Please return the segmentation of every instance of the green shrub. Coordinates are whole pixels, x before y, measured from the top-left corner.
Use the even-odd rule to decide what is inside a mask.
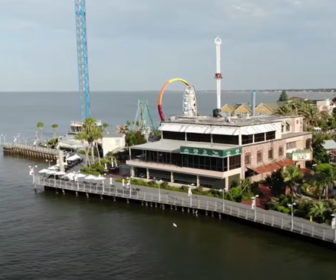
[[[277,207],[277,211],[282,212],[288,214],[290,211],[291,210],[287,208],[284,206],[280,205]]]

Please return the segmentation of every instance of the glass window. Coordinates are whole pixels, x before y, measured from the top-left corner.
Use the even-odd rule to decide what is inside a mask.
[[[262,152],[260,149],[257,153],[257,161],[258,163],[262,162],[263,158],[262,156]]]
[[[233,169],[241,167],[241,157],[242,156],[239,155],[235,156],[229,157],[229,168],[230,170]]]
[[[268,157],[269,159],[273,159],[273,148],[271,148],[268,152]]]
[[[265,133],[257,133],[259,134],[255,134],[254,137],[254,142],[260,142],[265,140]]]
[[[282,157],[284,153],[283,147],[279,147],[278,153],[280,158],[281,157]]]
[[[267,132],[266,135],[266,140],[270,140],[275,139],[275,131],[270,131],[272,132]]]
[[[253,143],[253,135],[242,135],[242,144],[246,144]]]
[[[238,136],[226,135],[218,135],[214,134],[213,136],[212,134],[213,142],[216,143],[233,144],[239,145],[239,138]]]

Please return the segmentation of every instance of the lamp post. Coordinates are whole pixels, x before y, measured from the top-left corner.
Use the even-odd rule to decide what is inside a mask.
[[[105,174],[104,172],[104,179],[102,183],[102,192],[104,195],[105,187],[106,173]]]
[[[158,187],[159,191],[159,196],[158,199],[160,203],[161,200],[161,195],[160,188],[162,181],[163,180],[159,180],[159,189]]]
[[[260,195],[256,195],[252,197],[252,200],[251,209],[254,210],[254,221],[258,220],[257,219],[257,213],[256,200],[259,196]]]
[[[331,226],[334,231],[334,243],[336,243],[336,215],[335,213],[330,216],[334,217],[332,219]]]
[[[291,231],[293,231],[294,225],[294,213],[293,209],[294,205],[296,205],[295,201],[294,203],[290,204],[286,204],[291,208]]]
[[[224,186],[222,191],[223,195],[223,204],[222,202],[223,206],[223,213],[225,210],[225,188]]]

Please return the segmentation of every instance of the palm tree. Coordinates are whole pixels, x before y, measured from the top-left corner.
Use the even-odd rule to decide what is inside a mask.
[[[327,163],[321,163],[316,166],[316,174],[319,181],[324,187],[325,191],[325,196],[327,200],[328,198],[328,193],[329,187],[334,181],[336,177],[336,174],[335,167]]]
[[[241,179],[239,185],[239,187],[241,187],[243,193],[250,193],[251,191],[251,183],[250,179]]]
[[[53,138],[56,138],[56,133],[59,126],[58,124],[52,124],[51,126],[53,130]]]
[[[87,166],[88,161],[88,149],[92,152],[91,153],[91,161],[93,164],[95,160],[94,153],[94,147],[96,146],[97,140],[101,139],[103,136],[103,129],[102,127],[97,125],[97,123],[96,119],[92,118],[87,118],[85,121],[81,130],[76,136],[76,139],[83,141],[86,141],[88,144],[88,148],[86,151],[86,158],[87,156],[86,163]]]
[[[315,197],[316,195],[320,201],[321,199],[324,186],[321,182],[322,181],[317,180],[313,180],[315,181],[310,182],[310,186],[314,189],[313,193]]]
[[[297,194],[297,189],[296,191],[298,181],[302,179],[303,177],[303,173],[297,166],[293,165],[292,166],[288,166],[282,173],[282,174],[284,178],[284,182],[287,182],[288,187],[290,188],[292,197]]]
[[[42,122],[38,122],[37,125],[37,127],[39,131],[39,140],[42,141],[43,139],[43,133],[44,123]]]
[[[324,220],[324,216],[328,210],[324,203],[320,201],[314,203],[312,207],[310,208],[309,215],[313,217],[316,221],[321,222],[325,221]]]

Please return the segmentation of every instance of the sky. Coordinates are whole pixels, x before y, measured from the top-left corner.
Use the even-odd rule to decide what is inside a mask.
[[[335,87],[336,61],[336,0],[168,0],[86,0],[87,12],[87,26],[90,87],[94,91],[159,90],[166,81],[172,78],[179,77],[186,79],[199,90],[215,90],[215,51],[214,38],[219,35],[222,39],[222,61],[223,89],[329,88]],[[74,0],[0,0],[0,91],[52,91],[77,90],[78,86],[74,6]]]

